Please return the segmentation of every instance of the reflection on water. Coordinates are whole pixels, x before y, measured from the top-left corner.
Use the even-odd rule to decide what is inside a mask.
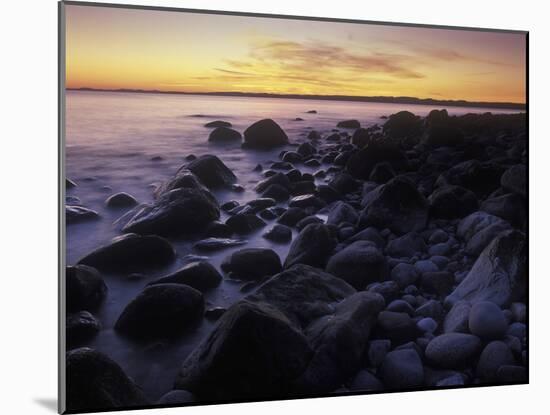
[[[261,176],[251,170],[258,164],[269,165],[268,161],[277,159],[280,149],[268,151],[242,150],[239,144],[219,145],[209,144],[207,140],[210,130],[204,127],[205,123],[214,119],[228,120],[241,133],[252,123],[263,118],[272,118],[286,131],[291,143],[303,141],[310,128],[325,133],[333,129],[339,120],[355,118],[364,126],[382,122],[379,117],[407,109],[418,115],[425,115],[434,107],[415,105],[234,97],[69,91],[67,95],[66,140],[66,174],[79,185],[67,191],[67,195],[79,197],[83,205],[100,212],[101,220],[69,225],[67,229],[67,264],[74,264],[80,257],[120,234],[112,223],[125,212],[104,208],[105,199],[114,192],[125,191],[137,198],[140,203],[152,201],[152,185],[172,176],[189,155],[216,154],[234,172],[245,191],[241,193],[222,191],[214,192],[220,203],[230,200],[248,200],[258,197],[252,188]],[[178,260],[168,267],[144,274],[142,279],[129,279],[127,275],[103,274],[110,293],[97,315],[104,328],[89,346],[104,352],[120,364],[153,401],[170,390],[180,365],[187,355],[212,327],[213,323],[204,320],[178,340],[170,343],[141,344],[124,339],[114,332],[113,325],[125,305],[140,292],[146,283],[181,266],[188,254],[201,254],[192,250],[193,240],[171,238],[178,253]],[[228,306],[243,296],[238,282],[225,279],[220,286],[205,295],[207,306]],[[267,228],[246,237],[250,246],[273,248],[284,261],[290,245],[271,243],[260,236]],[[235,247],[210,256],[211,263],[218,268],[223,258],[240,247]],[[449,107],[449,114],[489,111],[485,109]],[[312,172],[316,169],[301,166],[300,170]],[[305,113],[313,108],[318,114]],[[294,121],[298,116],[304,121]]]

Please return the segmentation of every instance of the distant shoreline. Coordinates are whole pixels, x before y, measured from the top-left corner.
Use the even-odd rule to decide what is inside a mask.
[[[101,89],[82,87],[84,88],[66,88],[67,91],[100,92],[109,92],[132,93],[185,95],[216,96],[243,97],[266,98],[298,99],[355,102],[368,102],[398,104],[427,105],[437,105],[459,107],[485,108],[492,109],[503,109],[526,110],[526,104],[505,102],[476,102],[460,100],[440,100],[429,98],[424,99],[412,97],[363,96],[327,95],[276,94],[264,93],[223,92],[189,92],[150,90],[132,89]]]

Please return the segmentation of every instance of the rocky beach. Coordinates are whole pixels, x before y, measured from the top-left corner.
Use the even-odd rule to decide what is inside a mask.
[[[67,263],[66,272],[67,405],[70,411],[255,400],[527,382],[527,229],[528,225],[527,114],[478,112],[453,115],[451,109],[424,110],[420,116],[410,110],[381,114],[373,123],[355,117],[315,121],[324,114],[322,108],[287,113],[284,123],[266,116],[237,126],[231,117],[201,113],[186,115],[201,125],[203,145],[190,151],[185,146],[147,155],[147,163],[126,173],[125,180],[136,180],[139,190],[116,188],[95,167],[78,176],[70,165],[66,182]],[[93,203],[87,203],[85,186],[96,186]],[[231,169],[230,157],[248,162]]]

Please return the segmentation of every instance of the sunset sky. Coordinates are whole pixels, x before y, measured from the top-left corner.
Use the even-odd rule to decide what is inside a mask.
[[[194,92],[226,92],[230,91],[365,96],[409,96],[439,99],[463,99],[471,101],[525,102],[525,34],[487,32],[277,19],[69,5],[66,8],[67,88],[87,87],[111,89],[123,88]]]

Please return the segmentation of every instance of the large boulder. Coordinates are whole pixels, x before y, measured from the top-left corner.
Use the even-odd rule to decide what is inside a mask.
[[[337,226],[344,222],[346,223],[355,224],[358,219],[358,215],[355,209],[350,205],[342,201],[336,201],[330,208],[327,219],[327,224]]]
[[[406,168],[408,164],[407,158],[404,152],[400,150],[396,144],[388,141],[380,141],[378,142],[371,142],[351,156],[346,165],[346,169],[350,174],[356,178],[364,180],[368,180],[375,166],[382,162],[387,163],[396,171],[402,170]]]
[[[478,201],[475,193],[465,188],[458,186],[445,186],[435,190],[429,197],[428,199],[430,206],[430,212],[433,217],[443,219],[449,219],[462,218],[477,210],[478,206]]]
[[[404,177],[398,176],[387,183],[378,187],[367,195],[364,209],[361,213],[359,221],[363,227],[374,226],[380,229],[388,228],[397,234],[401,235],[409,232],[422,230],[426,227],[428,219],[428,203],[412,182]]]
[[[482,252],[465,278],[445,300],[446,304],[450,306],[461,300],[466,300],[473,303],[481,301],[491,301],[500,306],[508,305],[516,299],[524,300],[527,274],[526,270],[527,266],[526,257],[527,242],[524,234],[520,231],[513,230],[500,233]]]
[[[102,270],[116,270],[141,271],[145,268],[149,268],[166,265],[175,259],[176,253],[171,244],[165,239],[161,237],[153,235],[142,236],[134,234],[125,234],[113,240],[110,244],[100,247],[88,254],[77,262],[81,265],[87,265]]]
[[[230,272],[233,277],[248,280],[260,279],[264,277],[274,275],[282,270],[281,262],[279,257],[276,252],[270,249],[260,248],[246,248],[234,252],[222,262],[221,267],[225,272]]]
[[[123,228],[123,232],[131,232],[141,234],[154,234],[167,235],[192,233],[203,228],[212,221],[219,219],[220,215],[219,207],[212,195],[205,191],[191,188],[178,188],[162,194],[153,204],[138,207],[131,218]]]
[[[526,225],[527,217],[527,200],[518,194],[511,193],[486,199],[480,206],[480,210],[484,211],[491,214],[499,217],[507,221],[518,228],[522,228]]]
[[[361,292],[352,295],[336,305],[334,313],[323,317],[315,321],[305,330],[306,336],[309,340],[314,352],[306,370],[295,383],[299,392],[327,393],[334,390],[355,373],[361,362],[371,330],[376,321],[376,317],[384,305],[384,300],[380,295],[366,292]]]
[[[334,255],[329,260],[326,267],[326,271],[344,280],[358,290],[362,290],[370,283],[384,280],[388,275],[388,267],[386,259],[382,253],[370,241],[356,241]]]
[[[237,131],[231,128],[225,126],[221,126],[214,129],[209,135],[208,141],[216,143],[225,143],[240,142],[242,138],[241,134]]]
[[[270,148],[288,144],[288,137],[284,131],[276,122],[271,119],[264,119],[254,123],[244,131],[244,144],[250,148]]]
[[[182,188],[188,188],[203,191],[207,197],[211,198],[215,204],[216,200],[214,197],[192,172],[184,168],[180,168],[177,172],[175,176],[157,186],[153,193],[155,198],[157,199],[164,194],[169,192],[172,190]]]
[[[104,354],[89,348],[78,348],[67,353],[66,362],[66,402],[67,410],[71,412],[94,411],[111,410],[117,408],[125,408],[148,405],[149,402],[139,387],[127,376],[119,365]]]
[[[371,142],[372,138],[371,134],[369,130],[364,128],[359,128],[354,131],[350,142],[359,148],[363,147]]]
[[[103,279],[97,270],[89,266],[84,265],[66,266],[65,280],[66,286],[66,308],[68,312],[72,312],[84,310],[95,310],[103,301],[107,293],[107,287]]]
[[[214,188],[226,186],[229,186],[238,180],[233,173],[217,156],[206,154],[194,160],[185,167],[187,169],[197,176],[202,183],[209,188]]]
[[[388,119],[383,126],[383,130],[389,137],[396,138],[400,138],[415,137],[420,135],[422,131],[422,121],[419,117],[408,111],[400,111],[400,112],[390,115]]]
[[[284,263],[284,267],[288,268],[296,264],[303,264],[318,267],[324,267],[326,261],[336,246],[336,240],[331,234],[329,228],[323,224],[312,223],[303,228],[302,230],[294,240],[291,245],[288,254]]]
[[[466,242],[465,252],[469,255],[474,256],[478,256],[495,237],[502,232],[511,229],[511,224],[498,217],[482,211],[478,211],[471,214],[459,222],[457,229],[457,235]]]
[[[423,143],[433,147],[451,147],[459,145],[464,142],[464,137],[462,131],[456,126],[455,117],[449,117],[447,111],[445,110],[432,110],[426,118],[426,130],[423,139]]]
[[[184,284],[203,292],[217,287],[222,282],[222,277],[213,265],[205,261],[196,261],[188,264],[174,272],[166,276],[157,279],[149,283],[148,285],[164,284],[169,283]]]
[[[500,180],[503,170],[500,166],[487,162],[483,163],[477,160],[468,160],[454,166],[439,176],[435,185],[442,186],[446,184],[464,187],[471,190],[480,197],[484,197],[497,189],[500,185]]]
[[[507,169],[502,176],[500,182],[502,187],[507,191],[515,193],[520,195],[526,198],[527,192],[527,170],[526,166],[522,164],[518,164]]]
[[[312,356],[312,351],[305,336],[291,324],[284,314],[273,307],[265,304],[243,300],[232,306],[222,317],[214,330],[188,357],[184,362],[175,383],[176,388],[190,391],[202,400],[264,399],[284,396],[289,390],[292,382],[305,370]]]
[[[199,291],[184,284],[171,284],[167,283],[148,286],[125,307],[115,324],[115,331],[131,337],[145,339],[173,338],[178,336],[193,323],[202,317],[204,309],[204,300],[202,295]]]

